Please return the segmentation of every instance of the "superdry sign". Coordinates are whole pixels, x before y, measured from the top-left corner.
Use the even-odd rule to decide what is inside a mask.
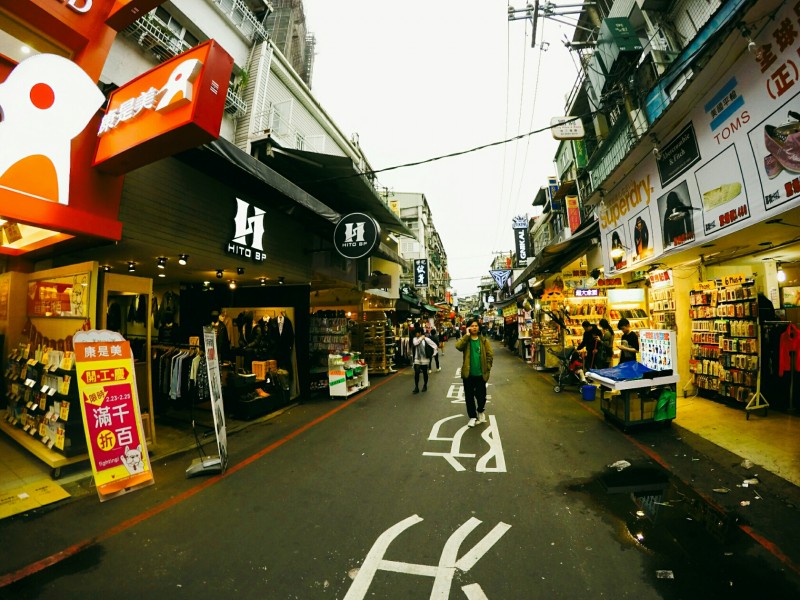
[[[229,54],[212,39],[145,73],[114,92],[109,99],[109,105],[98,132],[99,140],[94,165],[103,171],[121,174],[218,138],[233,61]]]
[[[338,253],[346,258],[356,259],[368,256],[377,248],[380,242],[380,227],[376,220],[370,216],[363,213],[352,213],[343,217],[336,226],[334,233],[334,245]]]

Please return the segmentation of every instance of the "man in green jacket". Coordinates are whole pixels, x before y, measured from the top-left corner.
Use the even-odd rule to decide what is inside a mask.
[[[466,334],[456,342],[455,348],[463,354],[461,373],[469,419],[468,426],[473,428],[477,422],[486,423],[485,409],[486,399],[486,383],[489,378],[493,360],[493,351],[490,343],[485,336],[480,335],[480,323],[476,318],[469,321]]]

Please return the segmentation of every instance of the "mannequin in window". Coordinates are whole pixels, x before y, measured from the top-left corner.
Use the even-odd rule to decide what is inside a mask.
[[[220,320],[220,312],[215,310],[211,314],[211,327],[214,331],[216,339],[217,350],[219,357],[223,360],[227,360],[229,357],[230,345],[227,328]]]
[[[274,340],[274,349],[275,359],[280,369],[284,369],[291,373],[291,363],[292,351],[294,343],[294,334],[292,322],[288,317],[285,310],[281,310],[276,318],[272,319],[274,325],[270,331]]]

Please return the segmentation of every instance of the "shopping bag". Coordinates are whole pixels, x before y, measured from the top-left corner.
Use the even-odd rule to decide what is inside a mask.
[[[669,389],[664,389],[661,393],[658,399],[654,415],[654,421],[660,421],[674,419],[676,416],[676,392]]]

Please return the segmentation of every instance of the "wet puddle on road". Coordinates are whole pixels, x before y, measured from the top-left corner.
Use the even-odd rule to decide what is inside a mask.
[[[589,507],[605,516],[616,527],[620,543],[626,547],[636,547],[646,556],[645,562],[654,587],[665,600],[700,598],[732,600],[758,598],[768,593],[773,599],[797,597],[796,579],[782,571],[776,559],[767,558],[762,548],[740,529],[737,517],[719,511],[689,487],[659,467],[650,464],[643,466],[628,466],[621,469],[609,468],[595,479],[568,485],[568,491],[581,497]]]

